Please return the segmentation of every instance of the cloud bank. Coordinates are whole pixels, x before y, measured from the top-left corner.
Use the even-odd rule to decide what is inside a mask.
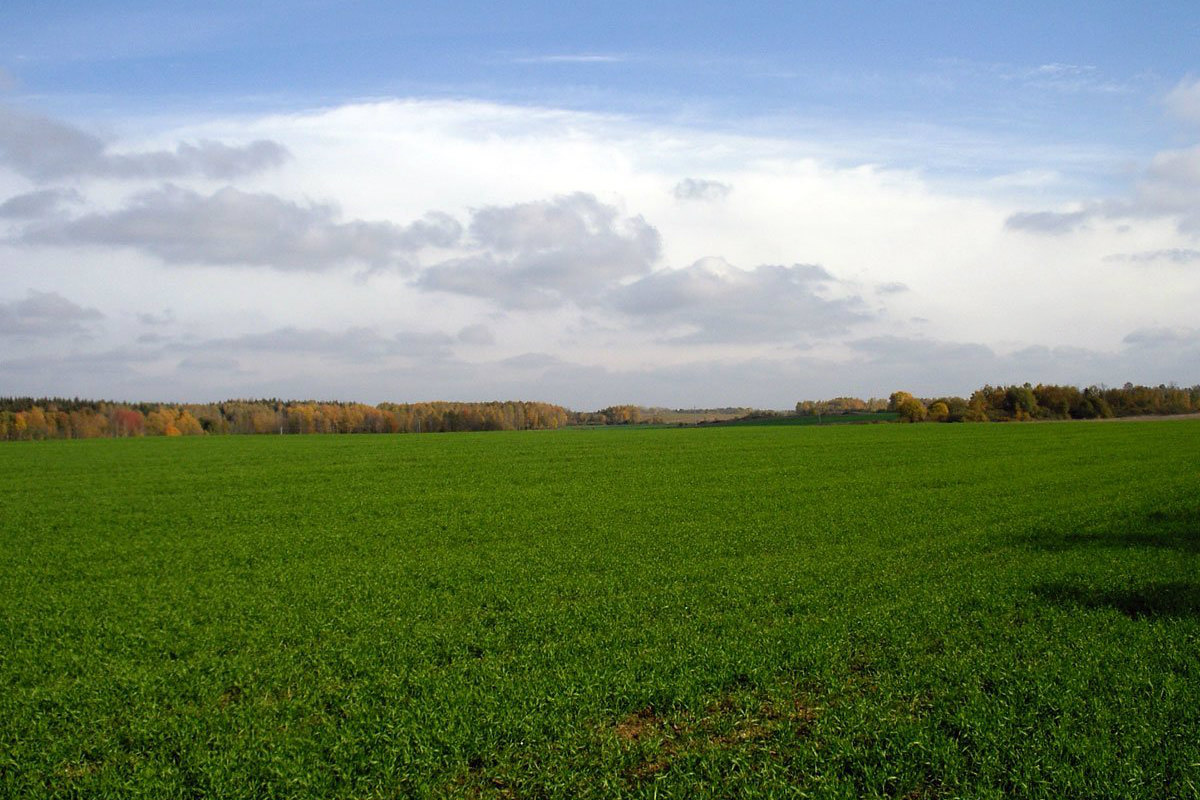
[[[685,268],[658,272],[614,290],[608,299],[613,307],[636,320],[638,324],[660,331],[670,331],[669,340],[691,343],[792,341],[809,334],[841,333],[856,323],[869,319],[863,303],[858,297],[827,299],[823,292],[837,281],[821,266],[799,264],[791,266],[764,265],[750,270],[738,269],[720,259],[705,259]]]
[[[589,409],[612,403],[791,406],[799,399],[841,395],[880,396],[902,387],[923,394],[964,393],[985,382],[1200,382],[1193,309],[1200,303],[1199,241],[1200,147],[1177,146],[1145,159],[1124,189],[1078,193],[1033,161],[1017,173],[1052,176],[1034,181],[987,173],[944,183],[917,169],[817,157],[808,142],[650,125],[620,117],[475,102],[376,102],[254,118],[213,119],[150,132],[154,147],[104,141],[74,125],[6,109],[0,141],[0,259],[10,291],[0,294],[0,335],[20,344],[0,356],[0,383],[14,393],[201,400],[243,395],[388,400],[531,398]],[[1172,113],[1189,107],[1189,83]],[[1039,79],[1073,80],[1069,69]]]
[[[446,247],[456,242],[462,232],[457,222],[443,214],[433,213],[404,227],[391,222],[339,221],[337,210],[329,204],[298,204],[270,194],[244,192],[228,186],[208,196],[172,184],[135,195],[126,207],[114,212],[93,214],[41,224],[24,231],[19,240],[25,244],[68,246],[74,245],[127,247],[144,250],[171,264],[198,264],[232,266],[263,266],[285,271],[323,270],[350,262],[378,268],[407,268],[409,255],[427,247]]]

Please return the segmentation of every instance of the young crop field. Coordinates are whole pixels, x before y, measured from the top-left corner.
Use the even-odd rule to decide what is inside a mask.
[[[805,415],[790,415],[771,417],[751,417],[725,421],[717,424],[736,426],[780,426],[854,424],[893,422],[898,421],[900,416],[897,412],[883,411],[879,412],[854,412],[841,414]]]
[[[1200,797],[1200,420],[1108,424],[779,426],[387,436],[262,436],[4,443],[0,449],[0,797],[162,798],[623,797],[1165,798]]]

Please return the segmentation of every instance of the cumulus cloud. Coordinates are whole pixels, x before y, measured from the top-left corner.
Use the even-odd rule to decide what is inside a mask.
[[[732,186],[718,181],[705,179],[685,178],[675,185],[672,192],[675,198],[681,200],[719,201],[728,197],[732,190]]]
[[[55,292],[40,292],[30,290],[26,299],[0,303],[0,336],[51,337],[84,332],[86,323],[101,319],[105,316],[96,309],[81,307]]]
[[[131,179],[167,179],[193,175],[217,179],[227,179],[279,166],[289,158],[288,151],[277,142],[262,139],[238,146],[212,141],[179,144],[174,151],[166,150],[124,153],[111,151],[100,138],[75,127],[44,116],[26,113],[0,105],[0,163],[29,178],[44,180],[92,176]]]
[[[48,188],[13,196],[0,204],[0,218],[23,219],[37,218],[54,213],[65,203],[74,203],[82,201],[82,197],[76,190]]]
[[[622,218],[615,207],[600,202],[593,195],[578,193],[549,200],[501,207],[487,207],[473,212],[468,239],[475,252],[437,264],[425,271],[415,283],[419,288],[486,298],[505,308],[531,309],[555,307],[571,301],[580,304],[592,303],[603,289],[621,279],[646,273],[660,256],[661,243],[658,231],[640,216]]]
[[[720,259],[708,258],[683,269],[661,271],[614,290],[608,299],[612,307],[647,325],[663,330],[686,329],[673,339],[689,342],[755,342],[789,340],[805,334],[827,334],[846,330],[850,326],[869,318],[859,297],[827,298],[823,294],[837,281],[821,266],[805,264],[788,266],[764,265],[751,270],[738,269]]]
[[[156,190],[139,194],[123,209],[39,225],[26,230],[19,239],[28,244],[124,246],[144,250],[171,264],[247,265],[269,267],[285,271],[301,270],[318,271],[349,262],[365,264],[375,268],[407,266],[409,255],[422,248],[451,245],[462,233],[458,223],[444,214],[432,214],[405,227],[388,222],[338,221],[336,209],[329,205],[300,205],[270,194],[246,193],[228,186],[208,196],[171,184]]]

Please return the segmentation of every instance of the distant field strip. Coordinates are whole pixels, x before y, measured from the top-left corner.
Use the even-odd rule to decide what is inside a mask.
[[[162,798],[619,797],[1163,798],[1200,796],[1200,420],[1119,424],[756,426],[389,436],[282,436],[0,443],[0,797]]]

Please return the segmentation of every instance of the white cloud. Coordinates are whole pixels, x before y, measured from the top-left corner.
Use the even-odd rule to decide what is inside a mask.
[[[512,58],[512,63],[523,64],[593,64],[616,63],[628,60],[627,56],[616,54],[567,54],[532,56]]]
[[[1189,234],[1200,233],[1200,144],[1195,146],[1163,150],[1155,153],[1138,176],[1129,193],[1088,201],[1069,211],[1022,211],[1012,214],[1005,223],[1008,228],[1027,232],[1057,235],[1073,232],[1095,221],[1117,221],[1164,218],[1174,221],[1180,231]],[[1185,79],[1166,95],[1163,102],[1174,117],[1200,124],[1200,80]]]
[[[1023,211],[1012,214],[1005,223],[1009,229],[1055,235],[1073,232],[1096,220],[1114,221],[1161,218],[1172,220],[1183,233],[1200,233],[1200,145],[1188,148],[1161,151],[1155,154],[1128,196],[1090,201],[1081,208],[1070,211]]]
[[[1200,78],[1187,78],[1176,85],[1164,98],[1164,102],[1168,110],[1177,117],[1193,124],[1200,125]]]
[[[1083,92],[1116,93],[1129,91],[1129,87],[1105,77],[1100,69],[1093,65],[1083,65],[1055,62],[1038,66],[1025,72],[1024,77],[1027,83],[1034,87],[1062,92]]]

